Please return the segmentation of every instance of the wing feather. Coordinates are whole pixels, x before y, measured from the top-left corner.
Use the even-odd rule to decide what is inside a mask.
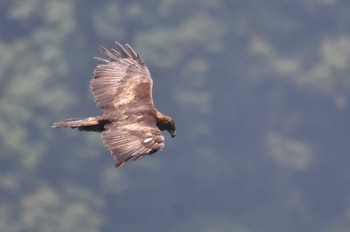
[[[164,136],[158,128],[146,125],[133,129],[127,126],[120,126],[120,123],[115,123],[107,126],[107,130],[102,134],[102,139],[111,152],[111,156],[112,155],[116,161],[116,167],[120,166],[125,162],[129,160],[137,160],[145,156],[150,155],[164,148]]]
[[[134,51],[130,45],[126,45],[125,49],[120,43],[116,42],[116,49],[109,50],[101,46],[100,51],[108,58],[95,58],[102,63],[97,65],[94,71],[93,78],[90,83],[90,87],[94,95],[97,106],[101,108],[105,114],[117,114],[122,109],[137,107],[140,105],[148,105],[154,107],[152,97],[152,88],[153,82],[148,69],[139,55]]]
[[[139,56],[137,54],[129,44],[127,44],[125,45],[126,49],[131,56],[134,60],[137,60],[137,56]]]
[[[115,45],[118,50],[117,50],[121,56],[121,57],[126,58],[132,58],[130,55],[119,42],[115,41]]]

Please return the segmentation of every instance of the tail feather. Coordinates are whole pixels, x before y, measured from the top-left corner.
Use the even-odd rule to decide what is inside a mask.
[[[57,122],[55,122],[52,126],[52,128],[60,128],[64,127],[77,128],[82,131],[90,131],[101,132],[105,130],[104,126],[109,123],[111,121],[102,116],[98,116],[100,117],[79,118],[67,119],[63,121]]]

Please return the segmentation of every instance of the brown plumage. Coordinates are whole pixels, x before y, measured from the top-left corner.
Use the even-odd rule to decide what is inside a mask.
[[[147,155],[150,155],[164,148],[164,134],[160,131],[167,130],[173,138],[175,135],[175,123],[173,119],[168,116],[161,114],[154,106],[152,96],[152,79],[148,69],[139,55],[127,43],[124,47],[116,41],[116,49],[107,50],[103,47],[99,47],[101,51],[108,59],[100,58],[95,58],[102,63],[95,68],[93,78],[90,83],[90,87],[94,95],[97,106],[101,108],[103,112],[103,116],[92,117],[80,119],[69,119],[59,122],[54,123],[52,127],[55,128],[64,127],[77,128],[82,131],[89,131],[102,132],[102,139],[111,152],[116,161],[116,167],[120,166],[125,162],[129,160],[137,160]]]

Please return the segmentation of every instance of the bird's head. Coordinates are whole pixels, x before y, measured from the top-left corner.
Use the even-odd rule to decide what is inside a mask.
[[[176,134],[175,122],[172,118],[169,124],[169,126],[167,130],[170,134],[173,138],[174,136],[175,138]]]
[[[175,137],[176,133],[175,125],[175,121],[170,117],[166,115],[161,114],[159,111],[156,111],[156,122],[157,126],[161,131],[166,130],[169,132],[172,137]]]

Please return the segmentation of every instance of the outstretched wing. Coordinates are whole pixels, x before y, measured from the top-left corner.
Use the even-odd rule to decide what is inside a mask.
[[[136,123],[122,125],[119,123],[108,124],[106,127],[107,130],[103,133],[102,137],[103,141],[108,147],[112,155],[116,161],[116,167],[120,166],[125,162],[129,160],[137,160],[145,156],[150,155],[164,148],[164,136],[160,130],[154,125],[145,123],[135,122]]]
[[[94,95],[97,106],[101,108],[105,114],[118,114],[119,110],[130,109],[140,106],[154,107],[152,97],[152,79],[148,69],[139,55],[127,44],[124,47],[119,43],[115,41],[116,49],[107,50],[106,48],[100,47],[101,52],[106,55],[107,59],[95,58],[101,62],[95,69],[93,78],[90,83],[90,87]]]

